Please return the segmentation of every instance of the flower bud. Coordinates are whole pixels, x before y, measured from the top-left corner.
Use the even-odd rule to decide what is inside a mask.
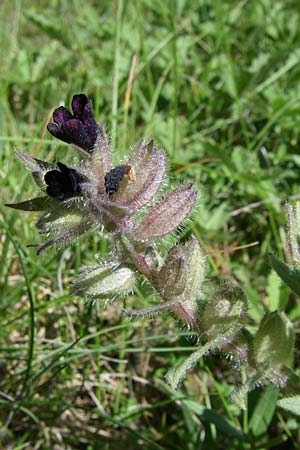
[[[90,230],[93,225],[91,218],[88,214],[84,214],[84,211],[80,212],[77,208],[69,208],[65,206],[60,206],[58,204],[56,208],[52,207],[42,215],[36,224],[36,226],[40,231],[48,236],[53,236],[53,238],[43,244],[35,244],[31,246],[37,247],[37,254],[49,247],[55,245],[63,245],[74,240],[79,238]]]
[[[88,268],[83,271],[78,281],[72,286],[72,293],[87,299],[101,298],[106,299],[125,294],[132,290],[135,282],[135,274],[129,267],[124,264],[119,265],[112,262]]]
[[[130,167],[130,176],[124,177],[121,182],[117,191],[114,196],[115,201],[124,204],[132,211],[140,209],[152,200],[152,199],[159,189],[162,182],[165,176],[166,168],[166,156],[164,151],[154,146],[153,140],[146,144],[142,140],[134,149],[127,165]]]
[[[169,301],[176,300],[176,305],[170,308],[176,316],[185,323],[193,327],[196,327],[196,315],[198,306],[197,301],[204,278],[205,268],[205,259],[201,248],[197,239],[191,238],[185,245],[174,247],[171,249],[160,272],[158,277],[159,289],[162,293],[165,300]]]
[[[203,307],[200,318],[200,326],[203,331],[206,338],[210,340],[218,336],[223,336],[228,335],[226,337],[234,335],[244,324],[244,320],[247,307],[246,299],[241,289],[233,286],[226,286],[220,288],[215,294],[213,298],[208,301]]]
[[[291,366],[293,361],[294,345],[294,330],[292,324],[283,312],[273,311],[275,312],[267,312],[261,322],[253,341],[253,353],[254,359],[258,367],[266,369],[268,368],[279,369],[283,366]]]
[[[43,233],[49,234],[60,233],[69,227],[73,227],[79,224],[85,217],[83,213],[78,210],[74,208],[71,209],[63,206],[61,208],[59,205],[54,208],[52,208],[45,213],[41,217],[37,222],[36,227]]]
[[[175,296],[179,296],[182,301],[194,301],[199,293],[203,281],[205,268],[205,259],[203,255],[202,250],[197,239],[192,238],[184,245],[178,245],[171,248],[167,256],[164,264],[159,273],[158,280],[163,295],[166,300],[171,300]]]
[[[182,295],[185,299],[190,301],[195,300],[199,296],[201,287],[204,279],[205,271],[205,257],[199,242],[196,238],[192,238],[187,242],[183,248],[184,253],[189,267],[189,273],[188,280],[186,284],[185,289]]]
[[[165,299],[170,300],[174,295],[178,295],[182,294],[187,284],[189,271],[190,267],[184,254],[183,248],[179,246],[172,247],[167,256],[164,264],[159,273],[159,283]]]

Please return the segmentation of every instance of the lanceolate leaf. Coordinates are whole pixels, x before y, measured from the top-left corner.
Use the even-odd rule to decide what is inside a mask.
[[[38,197],[40,198],[36,198],[29,200],[13,204],[6,204],[5,206],[15,209],[27,211],[42,211],[47,210],[52,203],[53,203],[53,199],[51,199],[48,197]]]
[[[109,145],[107,139],[104,127],[99,123],[98,129],[98,133],[94,149],[92,155],[92,163],[91,168],[96,169],[96,176],[97,172],[100,180],[99,188],[102,194],[105,192],[104,181],[105,174],[109,172],[112,168],[112,157]]]
[[[266,432],[274,414],[276,406],[276,402],[278,398],[278,390],[274,385],[269,385],[262,394],[259,398],[256,404],[250,419],[249,422],[249,428],[254,435],[254,436],[258,436]]]
[[[189,266],[189,280],[187,284],[186,288],[184,292],[184,298],[190,301],[195,300],[198,295],[199,297],[200,290],[204,279],[205,271],[205,258],[201,247],[198,240],[195,238],[191,238],[185,245],[183,248],[184,253]]]
[[[81,237],[86,233],[92,229],[92,223],[87,219],[67,228],[62,228],[61,233],[43,244],[29,245],[37,248],[37,254],[40,254],[44,250],[49,247],[55,245],[64,245],[69,242],[73,241]]]
[[[192,184],[189,183],[178,187],[171,192],[160,202],[154,206],[142,221],[136,232],[136,237],[141,240],[146,240],[164,236],[176,229],[189,214],[194,205],[196,198],[196,191],[192,189]]]
[[[127,164],[132,168],[133,175],[133,179],[131,180],[125,177],[120,184],[118,191],[114,196],[115,200],[126,205],[132,210],[140,209],[150,201],[159,189],[160,185],[164,178],[166,170],[166,156],[164,151],[153,146],[153,140],[149,144],[140,143],[133,152]]]
[[[40,172],[38,171],[44,172],[55,169],[57,165],[35,158],[34,158],[27,154],[22,152],[22,151],[17,150],[15,153],[24,163],[27,169],[31,171],[32,172]]]
[[[284,262],[280,260],[274,255],[270,254],[269,257],[270,262],[273,268],[279,276],[294,292],[296,294],[300,297],[300,268],[295,266],[289,266]]]

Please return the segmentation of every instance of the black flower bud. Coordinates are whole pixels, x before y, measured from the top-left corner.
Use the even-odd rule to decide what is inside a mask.
[[[120,184],[125,175],[129,174],[130,170],[131,170],[131,166],[127,165],[119,165],[121,166],[117,166],[108,172],[105,176],[105,188],[107,195],[111,195],[117,192]]]

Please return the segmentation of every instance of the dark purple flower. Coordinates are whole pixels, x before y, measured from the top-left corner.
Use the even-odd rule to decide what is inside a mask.
[[[74,145],[88,152],[92,152],[97,138],[99,128],[93,115],[92,107],[92,103],[85,94],[83,94],[73,95],[72,104],[73,115],[68,109],[63,106],[61,106],[54,111],[53,116],[54,123],[49,123],[47,127],[50,133],[57,138],[63,141]]]
[[[58,162],[57,165],[60,170],[55,169],[47,172],[44,177],[45,182],[47,185],[46,193],[50,196],[56,198],[60,200],[64,200],[71,197],[78,196],[82,194],[82,183],[86,181],[84,177],[74,169],[73,169],[62,163]]]

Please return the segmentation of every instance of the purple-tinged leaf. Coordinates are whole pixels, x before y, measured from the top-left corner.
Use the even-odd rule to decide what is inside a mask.
[[[121,223],[124,218],[129,215],[129,211],[127,207],[123,205],[119,205],[114,202],[111,202],[108,198],[105,202],[99,195],[96,197],[91,197],[91,203],[90,212],[99,224],[102,224],[110,229],[110,230],[115,229],[117,224]]]
[[[145,217],[137,229],[135,235],[137,239],[143,240],[147,240],[164,236],[175,230],[190,213],[195,203],[197,193],[192,188],[192,183],[186,184],[176,188],[172,191],[160,202],[153,207]]]
[[[146,144],[142,141],[135,148],[127,164],[133,169],[131,171],[132,177],[125,177],[121,182],[117,192],[114,195],[114,199],[118,202],[125,204],[133,211],[141,208],[150,202],[159,189],[165,175],[166,169],[166,156],[163,150],[153,146],[153,140]]]
[[[67,243],[78,239],[86,233],[92,228],[92,224],[88,218],[87,220],[83,220],[75,225],[64,229],[60,235],[56,236],[52,239],[43,244],[29,245],[37,247],[37,254],[39,254],[45,249],[51,246],[56,245],[64,245]]]
[[[199,332],[197,297],[199,296],[204,276],[205,266],[205,261],[202,250],[197,239],[191,238],[186,244],[175,246],[170,250],[165,260],[165,262],[156,279],[156,288],[165,302],[152,306],[146,309],[136,310],[125,310],[124,314],[137,317],[158,313],[164,310],[170,310],[182,322],[195,331]]]
[[[205,257],[202,249],[197,239],[194,237],[189,240],[182,246],[182,250],[184,254],[189,267],[189,274],[188,281],[182,296],[184,300],[188,300],[191,304],[199,296],[202,285],[204,279],[205,271]]]
[[[21,151],[17,150],[15,153],[24,163],[27,169],[31,171],[32,172],[41,172],[43,173],[50,170],[56,169],[56,165],[33,157]]]
[[[104,127],[99,123],[97,137],[92,153],[92,158],[89,164],[90,170],[94,175],[95,179],[98,180],[98,184],[99,190],[101,194],[105,194],[105,175],[111,171],[112,167],[112,158],[111,151],[109,146],[107,136]]]

